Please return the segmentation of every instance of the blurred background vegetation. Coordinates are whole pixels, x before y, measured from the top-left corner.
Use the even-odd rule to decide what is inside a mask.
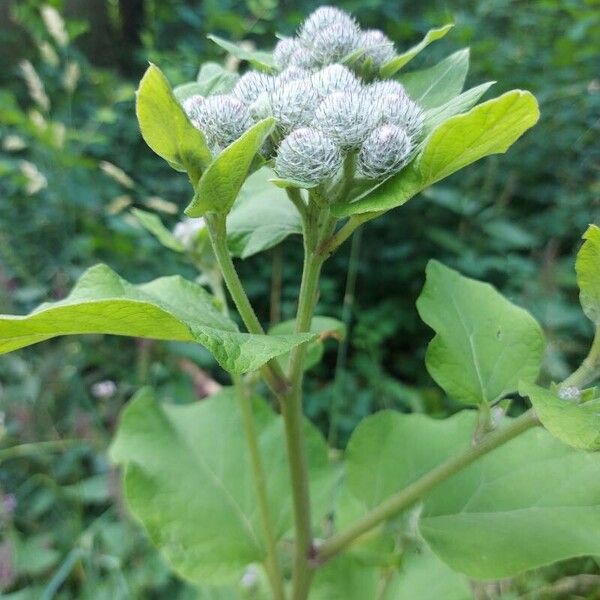
[[[414,309],[427,259],[435,257],[469,275],[495,283],[506,295],[532,312],[544,325],[549,343],[543,378],[561,380],[584,355],[592,333],[578,306],[573,264],[580,237],[589,222],[598,222],[600,146],[600,6],[596,0],[437,0],[407,1],[365,0],[336,3],[354,14],[362,24],[382,29],[403,49],[416,41],[431,27],[455,21],[455,30],[416,59],[415,68],[426,66],[461,47],[471,46],[470,85],[497,79],[496,94],[518,86],[533,91],[541,104],[541,122],[505,156],[487,158],[370,225],[327,264],[318,312],[347,320],[352,334],[341,348],[332,343],[310,378],[305,410],[335,445],[342,448],[359,418],[384,407],[443,415],[456,409],[433,385],[422,365],[429,333]],[[162,67],[174,85],[194,79],[201,62],[225,60],[232,69],[245,69],[205,38],[208,32],[270,49],[276,33],[290,34],[318,3],[281,0],[1,0],[0,11],[0,312],[24,313],[46,298],[62,298],[84,268],[103,260],[135,283],[177,272],[194,278],[194,269],[155,241],[129,213],[134,206],[155,212],[172,227],[190,194],[184,177],[172,172],[142,144],[134,114],[134,91],[149,59]],[[196,598],[198,592],[174,577],[126,514],[119,492],[119,480],[104,456],[121,406],[141,383],[151,383],[168,402],[192,402],[226,379],[206,352],[185,346],[115,338],[88,337],[56,340],[0,359],[0,596],[12,599]],[[599,561],[587,558],[544,569],[512,581],[475,587],[477,598],[600,598]],[[241,273],[260,315],[268,322],[271,277],[282,278],[281,318],[292,318],[299,284],[301,247],[294,238],[279,249],[240,262]]]

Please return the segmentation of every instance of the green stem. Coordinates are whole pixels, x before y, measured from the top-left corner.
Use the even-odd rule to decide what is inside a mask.
[[[323,243],[318,247],[318,252],[326,258],[328,257],[351,236],[359,226],[381,215],[384,211],[378,211],[380,212],[375,212],[359,214],[352,216],[339,230],[329,237],[325,239]]]
[[[450,458],[424,475],[402,490],[384,501],[366,515],[345,529],[326,540],[317,551],[312,566],[318,567],[350,546],[361,536],[368,531],[400,513],[420,500],[434,488],[484,455],[513,439],[539,423],[534,411],[531,409],[519,417],[513,420],[510,424],[487,435],[479,442],[462,453]]]
[[[264,330],[251,305],[237,273],[227,246],[225,218],[219,215],[207,215],[206,220],[213,250],[222,272],[224,281],[240,315],[248,331],[253,334],[264,335]],[[261,373],[270,389],[274,392],[276,396],[280,397],[289,391],[289,385],[279,364],[276,360],[272,359],[261,369]]]
[[[266,478],[258,445],[258,441],[251,401],[247,396],[244,384],[240,376],[232,376],[239,407],[242,415],[242,422],[250,454],[251,467],[257,495],[262,530],[267,551],[265,566],[268,578],[273,592],[274,600],[282,600],[286,598],[281,567],[277,551],[277,545],[273,527],[267,493]]]
[[[272,326],[280,322],[281,318],[281,301],[282,291],[283,269],[283,249],[281,243],[273,249],[271,283],[270,308],[270,325]]]
[[[600,326],[596,331],[594,339],[588,355],[583,361],[579,368],[561,383],[561,388],[572,387],[582,388],[596,380],[600,375]]]

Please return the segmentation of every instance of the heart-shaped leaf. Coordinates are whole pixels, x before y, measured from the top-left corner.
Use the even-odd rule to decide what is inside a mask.
[[[394,75],[414,58],[431,43],[444,37],[455,25],[451,23],[438,28],[430,29],[421,41],[406,51],[396,56],[383,65],[380,70],[380,76],[383,78],[388,78]]]
[[[221,152],[204,172],[198,183],[194,197],[185,211],[188,216],[195,217],[203,216],[207,213],[215,213],[226,215],[232,208],[239,192],[247,177],[252,164],[258,152],[275,126],[275,118],[267,118],[257,123]]]
[[[520,382],[533,382],[537,377],[541,364],[545,344],[541,328],[530,314],[508,301],[489,284],[467,278],[436,261],[430,261],[427,267],[427,280],[416,305],[421,317],[437,334],[429,344],[426,356],[427,369],[435,381],[454,399],[467,404],[494,403],[509,393],[517,391]]]
[[[202,133],[192,125],[174,95],[166,78],[157,66],[151,64],[141,80],[136,99],[136,112],[142,136],[151,149],[178,170],[189,172],[192,179],[198,179],[202,171],[212,161],[212,156]]]
[[[186,578],[199,583],[226,583],[238,581],[248,564],[264,562],[266,556],[252,471],[239,411],[233,392],[226,390],[202,402],[185,405],[158,404],[149,388],[139,392],[124,409],[111,451],[112,459],[125,467],[125,491],[129,509],[144,525],[153,541],[162,551],[176,571]],[[293,524],[293,505],[287,464],[282,420],[261,399],[253,399],[253,407],[259,448],[265,472],[268,499],[277,541],[290,534]],[[326,445],[321,434],[306,420],[304,428],[312,496],[313,519],[316,524],[329,508],[335,475],[330,468]]]
[[[298,334],[282,336],[253,335],[239,332],[235,323],[222,314],[213,298],[200,286],[178,276],[164,277],[142,285],[133,285],[124,280],[105,265],[97,265],[84,273],[69,296],[58,302],[44,304],[26,316],[0,315],[0,353],[4,353],[61,335],[100,333],[199,343],[209,349],[223,368],[231,373],[242,373],[258,369],[272,358],[285,353],[300,344],[314,338],[315,334]]]
[[[213,34],[206,36],[212,41],[235,57],[248,62],[257,69],[270,72],[274,70],[274,63],[271,53],[263,51],[252,51],[245,48],[241,45],[230,42]]]

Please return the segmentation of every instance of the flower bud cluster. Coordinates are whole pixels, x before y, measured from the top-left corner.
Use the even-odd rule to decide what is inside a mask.
[[[275,170],[280,177],[316,185],[336,178],[347,154],[355,155],[358,175],[368,179],[383,179],[402,169],[410,158],[422,132],[424,120],[422,109],[409,98],[403,86],[398,81],[384,80],[365,84],[351,69],[339,62],[350,53],[361,50],[363,59],[377,65],[383,64],[395,54],[393,43],[381,32],[376,30],[361,31],[351,16],[336,8],[326,6],[318,9],[309,16],[300,29],[297,37],[280,40],[272,54],[278,73],[271,74],[249,71],[240,78],[230,94],[205,97],[193,96],[181,104],[193,124],[203,131],[210,145],[219,150],[236,140],[255,122],[273,116],[277,122],[277,132],[262,149],[266,159],[275,154]]]

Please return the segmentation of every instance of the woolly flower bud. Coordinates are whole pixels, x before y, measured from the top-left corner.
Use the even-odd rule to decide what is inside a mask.
[[[189,250],[193,249],[195,242],[200,231],[206,226],[203,218],[185,218],[176,224],[173,230],[173,235],[185,248]]]
[[[341,22],[336,22],[325,28],[318,30],[310,42],[305,42],[314,61],[318,64],[328,64],[340,61],[347,55],[359,47],[359,43],[360,35],[358,27],[353,23]]]
[[[278,41],[273,51],[273,59],[276,66],[281,70],[288,66],[292,55],[299,46],[299,42],[293,38],[285,38]]]
[[[369,179],[382,179],[399,171],[407,162],[411,148],[410,139],[402,128],[392,125],[382,125],[374,130],[365,141],[360,150],[358,158],[359,171],[361,175]]]
[[[409,136],[414,139],[418,137],[422,130],[424,122],[424,113],[420,107],[406,96],[400,96],[393,94],[386,94],[377,101],[377,110],[381,124],[392,124],[404,128]]]
[[[256,100],[261,93],[270,91],[274,88],[275,82],[274,77],[260,72],[251,71],[244,74],[238,81],[232,91],[234,96],[246,104],[250,104]]]
[[[196,119],[205,100],[205,96],[199,95],[194,95],[184,100],[181,104],[184,111],[187,115],[190,120]]]
[[[207,97],[201,106],[193,122],[206,136],[209,144],[216,144],[222,147],[227,146],[237,139],[251,126],[252,122],[247,107],[238,99],[229,95],[216,95]]]
[[[329,27],[335,24],[341,24],[356,27],[355,21],[349,14],[337,8],[330,6],[322,6],[314,11],[305,21],[301,27],[299,34],[299,38],[306,44],[310,44],[318,31]]]
[[[307,127],[295,130],[281,142],[275,162],[275,170],[280,177],[304,182],[312,184],[318,184],[333,177],[341,167],[343,158],[340,150],[331,139],[316,129]]]
[[[375,102],[384,95],[395,95],[403,97],[408,97],[404,87],[401,83],[393,80],[384,80],[371,83],[364,88],[366,93],[370,95]]]
[[[379,30],[366,30],[361,35],[359,45],[365,50],[364,57],[370,58],[378,68],[390,60],[395,56],[395,50],[393,42],[384,34]]]
[[[278,120],[282,129],[289,131],[296,127],[309,125],[313,118],[316,107],[318,103],[318,96],[316,91],[309,80],[300,80],[296,81],[292,81],[274,90],[271,95],[270,100],[271,108],[273,116]]]
[[[313,126],[319,129],[344,148],[356,148],[366,139],[370,132],[377,124],[378,111],[374,111],[368,97],[360,93],[353,93],[335,92],[326,98],[321,104],[316,112]]]
[[[275,85],[282,85],[289,82],[308,78],[311,76],[311,72],[308,69],[296,66],[290,66],[285,69],[277,76],[275,81]]]
[[[298,45],[292,53],[289,59],[289,66],[294,66],[307,69],[315,66],[315,61],[310,51],[306,48],[304,46]]]
[[[345,66],[338,64],[332,64],[313,74],[311,78],[312,83],[320,96],[324,98],[335,92],[358,92],[361,88],[361,84],[354,74]]]

